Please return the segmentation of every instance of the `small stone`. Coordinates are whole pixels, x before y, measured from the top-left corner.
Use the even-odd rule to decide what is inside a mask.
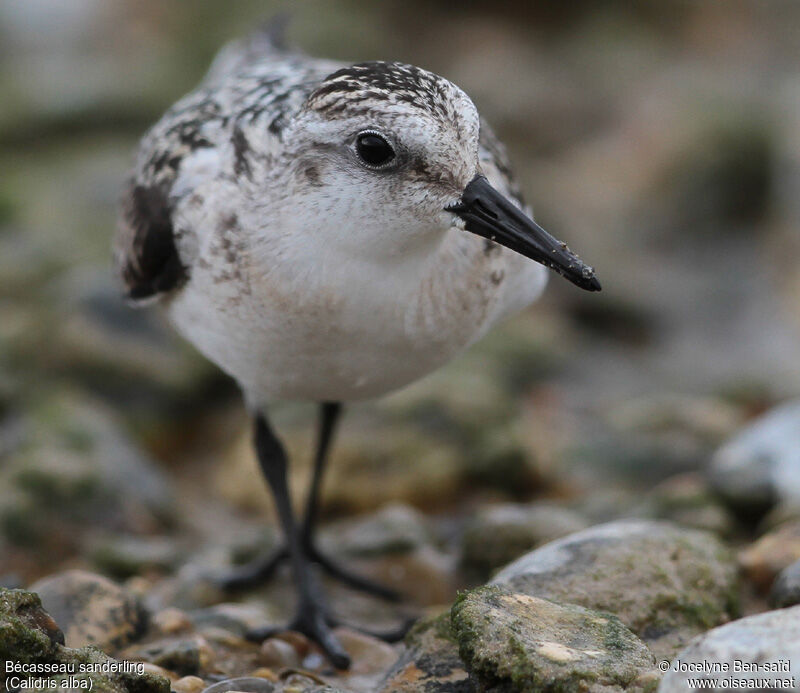
[[[381,693],[418,693],[424,681],[424,693],[473,693],[475,689],[459,655],[458,646],[451,629],[449,612],[419,621],[407,635],[402,652],[377,689]]]
[[[252,677],[263,678],[273,682],[279,682],[279,677],[271,668],[267,667],[260,667],[249,674]]]
[[[201,693],[206,687],[205,682],[200,678],[196,676],[185,676],[172,683],[172,689],[178,693]]]
[[[244,693],[273,693],[277,690],[274,683],[264,678],[258,677],[240,677],[238,678],[227,679],[214,684],[204,689],[203,693],[227,693],[237,691]]]
[[[295,668],[300,666],[301,658],[298,652],[292,644],[281,638],[273,637],[264,641],[261,646],[260,662],[265,666],[277,669],[288,668]]]
[[[489,586],[461,595],[451,610],[452,629],[458,641],[460,655],[485,691],[556,691],[605,690],[609,691],[644,690],[638,681],[641,676],[652,672],[655,662],[653,655],[643,643],[614,616],[570,604],[565,605]]]
[[[494,571],[510,562],[539,545],[583,529],[587,526],[587,522],[573,511],[548,503],[527,504],[497,504],[481,510],[468,524],[463,535],[461,545],[461,565],[476,582],[482,582],[488,579]]]
[[[772,607],[777,608],[784,608],[800,604],[800,559],[783,570],[780,573],[774,583],[769,596],[769,602]]]
[[[783,524],[761,537],[753,544],[739,553],[739,562],[746,576],[762,594],[768,592],[772,585],[778,573],[796,561],[800,559],[800,519]]]
[[[342,677],[344,684],[357,690],[375,690],[387,671],[394,665],[398,658],[398,652],[390,645],[374,637],[359,632],[349,628],[340,627],[335,630],[335,635],[351,659],[351,666]]]
[[[737,570],[731,554],[714,535],[661,522],[641,520],[622,520],[592,527],[547,544],[522,557],[499,572],[491,583],[522,593],[564,603],[578,604],[587,608],[611,612],[650,646],[657,655],[670,657],[693,637],[730,619],[738,611],[738,587]]]
[[[685,693],[689,690],[699,690],[689,686],[688,679],[709,679],[717,682],[703,687],[729,690],[721,681],[736,678],[739,689],[762,690],[795,690],[800,677],[800,605],[795,607],[762,613],[737,620],[709,631],[695,640],[679,653],[661,681],[657,693]],[[781,679],[780,684],[763,684],[764,678]],[[735,662],[740,662],[738,670],[733,669]],[[679,668],[674,664],[678,661],[683,665]]]
[[[178,639],[170,638],[127,649],[124,653],[124,658],[149,662],[174,672],[180,676],[195,675],[202,669],[208,668],[213,662],[213,651],[209,652],[208,644],[200,637]]]
[[[189,630],[192,626],[192,621],[184,611],[173,607],[169,607],[158,612],[151,617],[151,625],[160,632],[166,635],[170,635]]]
[[[31,586],[31,590],[39,594],[43,604],[63,629],[67,646],[77,648],[86,645],[94,645],[103,650],[113,650],[133,641],[142,634],[146,625],[146,614],[135,597],[108,579],[85,571],[71,570],[42,579]]]

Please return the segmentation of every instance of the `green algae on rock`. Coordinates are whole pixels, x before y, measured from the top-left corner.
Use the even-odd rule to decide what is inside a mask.
[[[654,691],[659,678],[654,669],[654,657],[647,647],[613,615],[594,611],[570,604],[559,604],[548,600],[510,592],[495,586],[485,586],[461,595],[451,610],[452,631],[458,642],[461,657],[484,691],[503,693],[534,691],[565,693],[592,691]]]

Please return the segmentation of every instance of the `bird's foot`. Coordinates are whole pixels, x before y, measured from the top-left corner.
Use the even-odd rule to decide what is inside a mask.
[[[403,638],[413,624],[415,619],[407,619],[397,628],[384,631],[379,631],[346,624],[331,615],[319,600],[306,600],[301,602],[294,617],[287,626],[268,626],[252,629],[246,633],[247,639],[256,642],[260,642],[286,631],[299,632],[318,644],[334,666],[338,669],[347,669],[350,665],[350,658],[333,632],[333,628],[344,625],[365,634],[390,643],[397,642]]]
[[[235,591],[254,587],[269,580],[281,564],[289,558],[288,548],[284,546],[249,563],[235,568],[228,574],[216,579],[217,586],[227,591]],[[322,570],[332,578],[356,590],[394,602],[402,600],[398,592],[350,571],[318,550],[314,544],[309,542],[303,548],[308,561],[319,565]]]

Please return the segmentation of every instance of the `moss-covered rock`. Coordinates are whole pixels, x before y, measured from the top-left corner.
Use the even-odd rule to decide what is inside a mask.
[[[501,571],[492,582],[517,592],[612,613],[650,646],[657,655],[670,657],[696,635],[727,621],[738,612],[738,573],[731,552],[714,536],[704,532],[682,528],[663,522],[625,520],[599,525],[550,543],[524,556]]]
[[[451,610],[452,631],[458,642],[460,655],[480,684],[482,690],[496,692],[537,691],[557,693],[596,691],[650,691],[655,689],[659,676],[654,670],[654,657],[644,644],[614,616],[573,605],[564,605],[538,598],[509,592],[495,586],[486,586],[460,596]]]
[[[44,610],[37,594],[22,590],[9,590],[0,588],[0,661],[26,665],[61,666],[59,673],[49,676],[47,672],[31,674],[38,680],[39,686],[27,690],[73,691],[80,686],[67,685],[70,676],[79,681],[91,681],[91,690],[97,693],[169,693],[170,688],[168,679],[146,672],[140,673],[128,670],[99,650],[91,647],[73,649],[63,646],[64,636],[50,615]],[[5,666],[0,672],[0,684],[5,684],[9,674],[27,678],[31,672],[6,672]]]

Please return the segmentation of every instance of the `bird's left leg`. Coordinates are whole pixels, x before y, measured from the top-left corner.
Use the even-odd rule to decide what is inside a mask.
[[[325,402],[320,405],[319,425],[313,473],[306,504],[306,508],[301,528],[301,539],[309,560],[316,563],[333,578],[355,589],[392,601],[400,601],[400,596],[397,592],[357,574],[351,572],[329,557],[319,551],[315,541],[315,534],[319,512],[321,483],[327,463],[330,448],[341,416],[342,407],[340,402]]]
[[[321,486],[330,450],[342,414],[342,405],[338,402],[325,402],[320,405],[318,431],[314,459],[313,472],[304,515],[300,528],[300,540],[308,559],[317,564],[333,578],[355,589],[392,601],[400,601],[400,596],[395,591],[348,570],[321,552],[316,546],[315,533],[319,512]],[[217,583],[225,590],[237,590],[255,586],[269,580],[279,566],[289,558],[288,546],[283,546],[246,564],[235,568],[222,578],[217,578]]]

